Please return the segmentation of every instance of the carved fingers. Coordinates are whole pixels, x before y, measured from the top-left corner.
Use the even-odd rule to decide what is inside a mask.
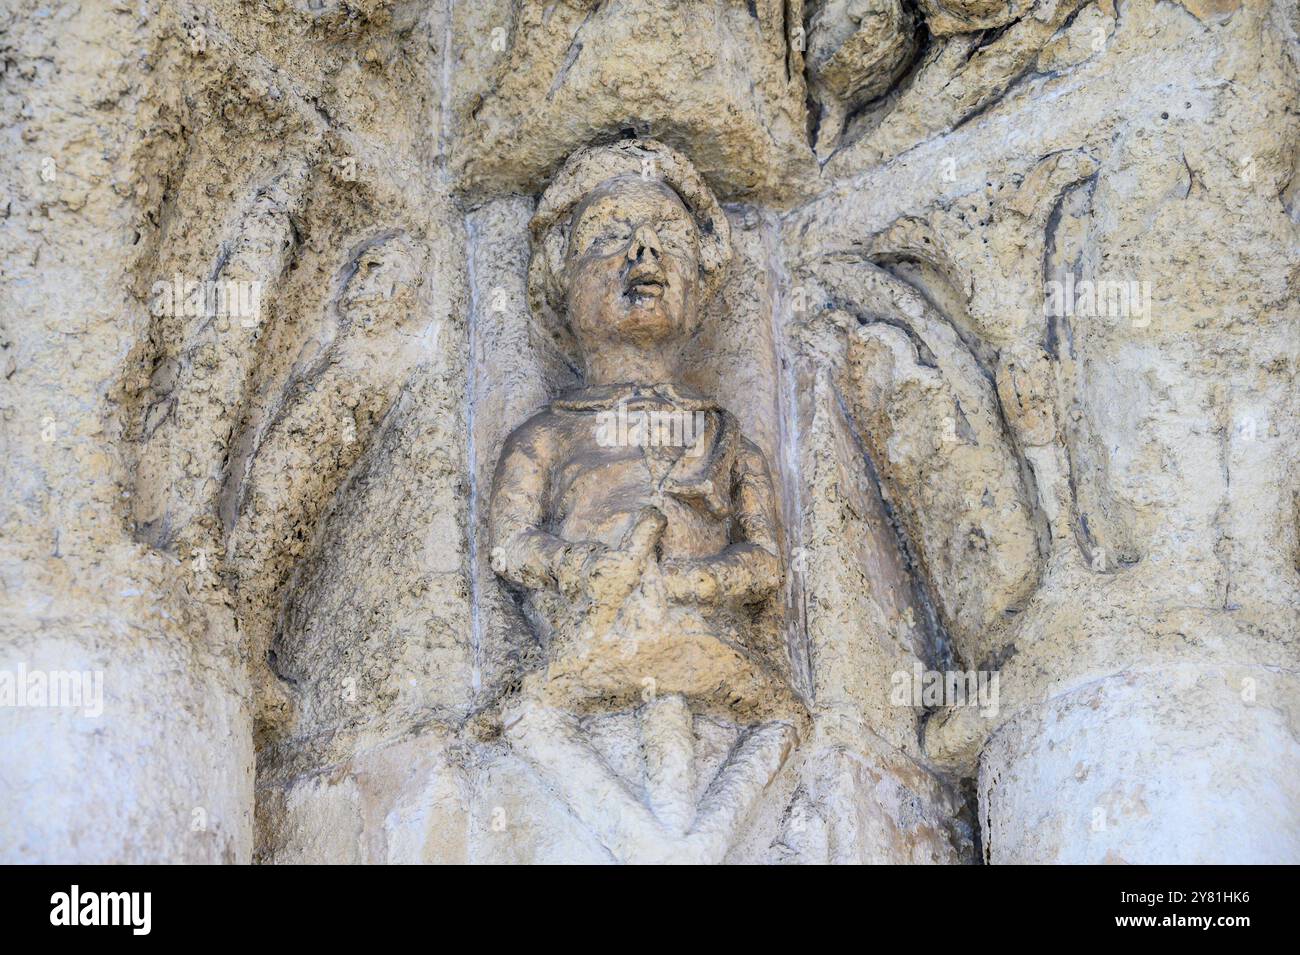
[[[571,600],[586,599],[599,606],[619,606],[640,584],[649,564],[655,563],[655,551],[667,523],[664,514],[653,506],[642,509],[633,525],[622,538],[619,548],[612,548],[595,542],[582,542],[568,545],[554,570],[557,587],[561,594]]]
[[[712,604],[718,599],[720,590],[719,581],[708,561],[687,559],[666,561],[661,564],[666,595],[675,603]]]

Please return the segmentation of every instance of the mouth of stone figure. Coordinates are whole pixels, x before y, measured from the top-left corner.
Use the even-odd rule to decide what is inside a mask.
[[[662,273],[656,269],[635,269],[630,272],[625,281],[624,296],[635,303],[641,303],[656,300],[662,296],[666,286]]]

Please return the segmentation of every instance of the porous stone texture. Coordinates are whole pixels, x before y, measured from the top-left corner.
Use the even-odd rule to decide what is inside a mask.
[[[1217,772],[1243,761],[1262,765],[1296,744],[1285,715],[1295,706],[1294,393],[1296,290],[1295,124],[1281,118],[1296,97],[1294,24],[1284,9],[1261,5],[1203,19],[1178,6],[1134,4],[1099,29],[1089,55],[1067,70],[1031,71],[977,117],[861,173],[789,219],[788,241],[800,245],[813,275],[845,260],[878,265],[919,288],[941,310],[980,369],[975,411],[995,387],[1004,428],[1001,444],[1019,457],[1039,542],[1018,565],[1027,577],[1041,560],[1041,578],[1030,594],[1018,583],[966,664],[1000,668],[1000,715],[983,720],[969,708],[936,713],[926,725],[926,752],[965,773],[978,764],[984,854],[990,862],[1294,858],[1295,803],[1289,782],[1272,772]],[[918,429],[909,437],[894,401],[855,419],[898,456],[934,429],[923,425],[936,385],[958,395],[960,372],[929,344],[923,323],[903,323],[930,385],[906,398]],[[985,520],[1006,520],[1005,501],[977,449],[993,446],[973,427],[960,456],[919,486],[881,473],[906,525],[913,495],[924,492],[957,508],[971,478],[987,489]],[[1117,280],[1150,283],[1150,308],[1073,308],[1044,316],[1045,283]],[[948,552],[986,602],[999,591],[1005,563]],[[892,326],[877,333],[903,345],[883,304],[858,296],[859,337],[881,319]],[[1025,55],[1012,27],[980,52]],[[845,149],[837,161],[850,162],[891,122],[900,106],[874,132]],[[961,596],[931,571],[940,611]],[[1209,804],[1259,806],[1229,821]],[[966,655],[960,620],[945,620],[955,650]],[[1264,668],[1250,683],[1223,680],[1243,666]],[[1194,672],[1170,692],[1168,672],[1177,666]],[[1006,548],[1017,538],[1004,530],[989,543]],[[1231,840],[1223,834],[1238,823],[1251,831]],[[842,385],[854,396],[874,377]],[[1144,700],[1140,708],[1118,702],[1126,692]],[[873,196],[876,202],[848,202],[849,191]],[[910,540],[925,562],[925,533]],[[1146,68],[1162,50],[1159,75]],[[1215,730],[1199,729],[1219,709]]]
[[[13,0],[0,16],[0,135],[7,161],[0,204],[0,780],[0,862],[1178,863],[1300,861],[1300,645],[1300,482],[1296,481],[1300,305],[1300,16],[1287,0],[972,0],[775,2],[636,0],[147,0],[143,3]],[[705,246],[730,232],[731,264],[715,278],[675,384],[724,408],[770,471],[780,583],[745,626],[760,660],[713,653],[675,688],[561,700],[533,690],[554,657],[520,588],[495,572],[491,498],[507,437],[591,374],[543,323],[529,273],[546,238],[529,226],[563,165],[583,149],[659,139],[700,177],[689,189],[654,161],[639,171],[723,218],[695,217]],[[564,676],[578,688],[636,674],[598,642]],[[255,295],[251,313],[184,307],[200,282]],[[925,674],[969,676],[993,696],[966,700],[921,692]],[[635,625],[653,643],[671,617],[651,601]],[[70,678],[100,698],[53,699]]]
[[[758,198],[787,205],[804,192],[800,187],[817,169],[806,136],[801,0],[736,0],[604,2],[600,0],[490,0],[454,4],[451,59],[448,63],[451,155],[459,186],[474,196],[505,192],[536,193],[563,160],[578,147],[630,132],[655,137],[686,152],[725,199]]]
[[[16,4],[4,11],[4,129],[9,156],[3,229],[6,475],[4,517],[5,670],[100,674],[103,715],[76,717],[59,708],[3,707],[3,770],[19,796],[4,827],[6,860],[248,862],[254,853],[254,763],[257,746],[273,764],[277,739],[319,731],[277,672],[271,641],[284,614],[285,588],[351,473],[358,469],[399,397],[452,404],[435,417],[457,433],[461,387],[438,399],[413,384],[463,360],[463,245],[448,194],[428,172],[436,150],[442,18],[420,5],[231,3]],[[420,638],[454,647],[468,614],[455,548],[416,562],[431,594],[447,591],[445,636]],[[239,283],[262,308],[215,315],[183,306],[198,282]],[[426,461],[420,472],[454,493],[429,519],[454,521],[460,467],[455,436],[442,443],[444,463]],[[356,694],[372,692],[368,671],[356,668]]]

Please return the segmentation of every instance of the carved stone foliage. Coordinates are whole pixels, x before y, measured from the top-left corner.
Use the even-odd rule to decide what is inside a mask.
[[[833,180],[889,160],[966,123],[995,105],[1015,88],[1074,68],[1099,54],[1115,24],[1114,11],[1106,6],[1085,6],[1078,0],[1066,0],[1060,3],[1039,3],[1026,10],[1018,4],[921,5],[929,38],[926,45],[904,61],[905,71],[884,95],[863,103],[860,96],[845,118],[843,133],[838,140],[818,138],[818,150],[823,156],[823,171]],[[857,53],[862,63],[870,62],[872,56],[864,51]],[[854,49],[846,43],[845,54]]]
[[[962,659],[986,664],[999,656],[1008,615],[1023,607],[1038,581],[1044,563],[1034,496],[1005,427],[995,389],[955,330],[916,290],[867,262],[832,261],[818,264],[813,273],[825,309],[816,320],[832,324],[841,340],[837,387],[879,474],[885,496],[900,521],[921,574],[928,580],[944,625]]]
[[[456,285],[431,280],[456,258],[454,231],[429,229],[448,212],[447,199],[416,173],[429,140],[385,127],[366,107],[395,80],[362,73],[338,48],[299,64],[296,81],[279,62],[239,55],[267,25],[235,16],[233,36],[200,10],[188,24],[190,53],[202,67],[186,74],[185,97],[155,136],[173,135],[184,147],[154,155],[174,157],[149,186],[152,208],[132,277],[151,317],[121,376],[125,429],[134,462],[128,515],[137,539],[193,568],[205,589],[227,587],[240,612],[254,664],[262,729],[286,730],[293,720],[292,683],[276,677],[268,653],[288,580],[312,547],[336,492],[357,466],[431,342],[437,314],[454,297]],[[374,20],[350,25],[333,9],[292,11],[337,36],[342,49],[368,33],[370,55],[402,58],[409,70],[427,64],[411,47],[429,24],[412,9],[370,11]],[[333,76],[329,94],[307,97],[311,69]],[[410,118],[402,110],[389,120],[402,128]]]
[[[931,33],[937,36],[991,29],[1001,27],[1024,15],[1029,4],[1024,0],[920,0],[927,27]]]
[[[452,162],[462,191],[478,195],[536,191],[569,152],[588,143],[634,134],[652,135],[687,151],[724,197],[786,205],[815,191],[817,168],[809,148],[837,174],[880,161],[959,124],[997,101],[1014,83],[1074,67],[1096,54],[1115,23],[1113,7],[1011,0],[931,0],[917,8],[896,0],[842,0],[679,3],[662,0],[495,3],[459,5],[455,12],[455,68],[451,75]]]

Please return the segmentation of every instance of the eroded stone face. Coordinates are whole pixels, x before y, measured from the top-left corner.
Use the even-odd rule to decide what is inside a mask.
[[[675,192],[658,180],[625,175],[600,186],[575,210],[566,263],[568,320],[584,354],[588,381],[602,383],[618,380],[659,380],[680,361],[681,352],[697,329],[699,286],[699,240],[696,224]]]

